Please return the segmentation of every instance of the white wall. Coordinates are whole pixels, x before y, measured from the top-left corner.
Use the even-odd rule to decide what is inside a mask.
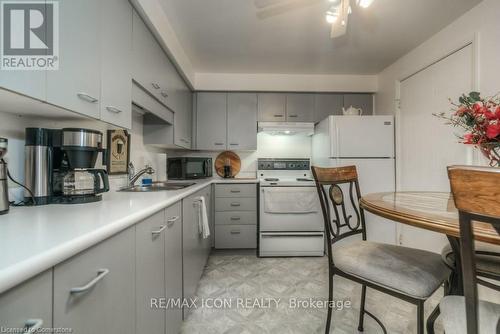
[[[500,92],[500,77],[498,69],[500,56],[500,21],[498,17],[500,10],[500,0],[485,0],[431,38],[384,70],[378,76],[378,91],[376,95],[376,109],[378,114],[391,114],[395,113],[396,82],[401,80],[411,75],[471,41],[476,41],[475,53],[477,69],[475,87],[485,95],[493,95]]]
[[[13,177],[20,182],[24,184],[24,131],[26,127],[44,127],[51,128],[78,127],[94,129],[103,132],[104,144],[106,148],[106,130],[115,128],[103,122],[94,120],[60,121],[56,120],[22,116],[18,116],[10,113],[0,112],[0,137],[6,137],[9,141],[8,152],[6,159],[10,171]],[[156,174],[152,177],[159,180],[166,180],[166,155],[163,151],[149,147],[143,146],[142,131],[142,116],[134,113],[131,134],[131,161],[135,164],[136,168],[140,168],[147,164],[151,165],[156,170]],[[110,176],[110,185],[113,190],[126,184],[126,176]],[[9,183],[11,196],[11,200],[19,198],[20,190],[14,184]],[[96,168],[100,168],[102,159],[100,154],[99,156]]]
[[[195,78],[195,86],[197,90],[248,91],[268,91],[313,92],[376,92],[378,83],[376,75],[314,75],[274,74],[228,73],[196,73]]]

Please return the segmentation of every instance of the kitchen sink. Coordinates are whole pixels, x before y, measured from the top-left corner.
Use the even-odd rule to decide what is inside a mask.
[[[169,182],[164,182],[160,181],[158,182],[154,182],[150,185],[140,185],[130,186],[123,188],[117,191],[124,192],[148,192],[167,191],[180,190],[191,186],[196,183],[191,183]]]

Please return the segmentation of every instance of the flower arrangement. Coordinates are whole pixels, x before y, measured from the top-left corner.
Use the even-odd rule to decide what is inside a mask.
[[[490,98],[482,98],[479,92],[472,92],[467,95],[463,95],[459,98],[458,103],[449,100],[453,106],[451,116],[445,113],[433,114],[433,115],[446,120],[447,124],[464,129],[464,134],[458,137],[463,144],[474,145],[479,148],[485,157],[490,160],[490,166],[495,166],[500,167],[500,98],[498,95]]]

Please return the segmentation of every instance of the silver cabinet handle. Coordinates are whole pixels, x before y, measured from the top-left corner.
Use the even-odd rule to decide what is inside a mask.
[[[218,143],[214,143],[214,145],[219,146],[223,146],[224,144],[225,143],[221,143],[217,142]]]
[[[160,94],[163,96],[161,97],[167,98],[168,96],[169,95],[165,92],[163,90]]]
[[[280,118],[285,116],[278,114],[274,114],[276,115],[272,115],[276,118]]]
[[[239,144],[237,143],[230,143],[231,146],[239,146]]]
[[[152,87],[156,89],[159,89],[160,87],[160,85],[156,83],[151,83]]]
[[[297,115],[290,115],[288,117],[292,118],[296,118],[299,116]]]
[[[83,92],[79,92],[78,94],[77,92],[77,96],[81,99],[91,103],[95,103],[99,100],[95,98],[88,94]]]
[[[41,319],[30,319],[25,322],[25,327],[26,331],[23,333],[33,333],[37,331],[42,328],[43,324],[43,320]]]
[[[234,193],[241,193],[241,191],[237,189],[233,189],[229,192]]]
[[[232,207],[237,207],[241,206],[241,204],[236,202],[234,202],[230,204]]]
[[[230,219],[233,221],[238,221],[242,219],[239,217],[231,217]]]
[[[170,227],[181,217],[177,216],[174,216],[176,217],[172,217],[167,220],[167,226]]]
[[[166,225],[162,225],[159,230],[153,231],[151,232],[153,236],[155,236],[161,234],[167,227]]]
[[[241,233],[241,231],[234,230],[230,232],[232,235],[242,234]]]
[[[107,105],[106,110],[110,112],[115,113],[117,114],[122,112],[123,111],[115,107],[111,106],[108,106]]]
[[[99,269],[97,273],[98,273],[97,277],[95,277],[95,278],[85,285],[80,287],[71,288],[70,291],[71,294],[75,294],[85,292],[89,290],[94,286],[108,274],[109,274],[109,270],[107,269]]]

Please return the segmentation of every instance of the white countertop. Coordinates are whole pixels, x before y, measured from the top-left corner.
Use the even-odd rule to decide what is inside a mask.
[[[74,255],[108,238],[209,185],[215,183],[258,183],[258,179],[231,179],[214,178],[191,181],[197,184],[182,190],[145,193],[119,192],[113,191],[103,194],[103,201],[94,203],[71,205],[52,205],[33,207],[12,207],[9,213],[0,217],[0,293],[5,291],[69,258]]]

